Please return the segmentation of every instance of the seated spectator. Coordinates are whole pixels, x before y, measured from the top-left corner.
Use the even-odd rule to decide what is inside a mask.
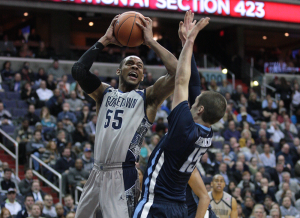
[[[85,129],[83,126],[84,125],[80,122],[78,122],[76,126],[76,128],[72,135],[73,140],[74,142],[78,142],[82,143],[83,142],[88,141],[88,139],[89,139]]]
[[[73,122],[72,123],[71,119],[67,113],[66,116],[65,114],[62,120],[63,126],[63,127],[66,131],[67,129],[67,132],[71,134],[73,131],[74,133],[75,128]]]
[[[283,120],[284,122],[280,124],[281,129],[285,129],[286,128],[285,123],[286,122],[288,122],[290,125],[289,131],[294,134],[297,135],[298,133],[298,131],[295,125],[294,125],[289,117],[290,116],[286,114],[285,116],[284,114]]]
[[[38,105],[38,101],[39,99],[35,90],[32,89],[30,82],[26,82],[21,91],[21,99],[25,101],[29,104],[32,104],[36,106]]]
[[[283,199],[282,206],[280,206],[280,211],[281,209],[282,216],[295,216],[299,215],[299,211],[294,207],[291,204],[291,199],[288,197],[284,197]]]
[[[65,116],[68,115],[70,119],[72,122],[73,123],[77,123],[77,119],[74,113],[70,111],[70,107],[69,103],[64,103],[63,106],[63,111],[59,113],[57,119],[59,120],[57,121],[62,121]]]
[[[204,76],[202,76],[201,79],[201,83],[200,87],[201,85],[201,90],[206,91],[208,90],[208,86],[206,80]]]
[[[288,142],[293,142],[294,138],[298,136],[298,135],[293,132],[292,133],[291,125],[289,121],[288,121],[284,123],[285,125],[285,129],[282,131],[284,135],[284,137],[287,143]],[[293,123],[292,125],[294,125]]]
[[[54,89],[53,94],[53,96],[46,102],[46,106],[51,110],[52,107],[56,106],[57,100],[58,102],[58,98],[61,97],[60,94],[60,93],[59,89]]]
[[[245,199],[244,207],[243,209],[243,213],[245,216],[246,217],[250,217],[251,214],[254,206],[255,202],[253,198],[249,196],[246,196]]]
[[[232,85],[232,84],[229,83],[227,79],[223,79],[225,80],[222,80],[222,86],[220,88],[220,92],[224,97],[226,93],[232,94],[234,89]]]
[[[67,212],[66,218],[75,218],[75,212],[69,212],[68,214]],[[98,217],[97,213],[98,211],[96,213],[96,217]],[[101,210],[100,213],[101,215]]]
[[[227,167],[226,163],[222,162],[221,162],[219,166],[218,172],[217,173],[223,176],[226,186],[228,185],[230,180],[232,179],[231,177],[231,173],[229,170],[227,173]]]
[[[1,209],[5,208],[9,210],[9,211],[12,216],[16,216],[18,212],[22,209],[22,207],[20,203],[16,201],[16,192],[14,188],[10,188],[6,191],[8,191],[6,195],[8,199],[1,204]]]
[[[254,92],[249,95],[248,107],[247,107],[249,114],[256,119],[260,119],[261,117],[261,111],[262,107],[261,106],[261,102],[257,100],[257,94]]]
[[[266,97],[262,102],[262,109],[266,108],[268,105],[269,100],[272,100],[272,105],[270,102],[270,106],[271,105],[273,109],[277,109],[277,105],[275,101],[273,101],[271,95],[269,94],[268,93]]]
[[[33,196],[29,195],[26,195],[25,197],[25,201],[24,203],[25,207],[21,208],[23,209],[21,210],[17,213],[16,218],[26,218],[31,216],[32,209],[33,203],[34,205],[34,200]]]
[[[52,127],[52,128],[56,126],[56,118],[54,116],[50,115],[49,109],[46,107],[42,107],[40,115],[41,123],[43,126],[48,127]]]
[[[233,174],[234,181],[238,184],[242,179],[242,175],[244,171],[244,166],[242,162],[241,161],[237,161],[235,165],[235,172]]]
[[[291,170],[292,168],[290,164],[285,161],[285,157],[283,155],[279,155],[277,158],[277,163],[279,163],[283,165],[284,167],[284,171],[291,172]]]
[[[4,169],[4,176],[1,182],[1,190],[3,190],[8,191],[10,188],[17,189],[17,186],[14,181],[13,182],[11,178],[12,172],[13,171],[9,168],[5,168],[7,169]]]
[[[46,218],[48,217],[44,214],[43,214],[42,210],[43,211],[44,206],[44,202],[39,200],[34,203],[40,207],[41,215],[41,217],[46,217]]]
[[[64,82],[63,81],[59,81],[57,86],[57,90],[58,88],[60,92],[60,96],[64,97],[62,98],[65,99],[69,97],[69,93],[65,86]]]
[[[30,192],[27,193],[27,195],[29,195],[33,196],[35,202],[40,201],[44,202],[43,201],[43,199],[45,195],[45,193],[41,190],[40,186],[40,182],[38,180],[34,180],[32,184]]]
[[[46,81],[46,85],[47,89],[49,89],[53,91],[56,89],[56,81],[55,83],[53,74],[48,74],[47,80]]]
[[[56,211],[57,215],[57,218],[65,218],[64,213],[64,207],[61,203],[57,203],[55,206]]]
[[[43,214],[52,218],[55,218],[57,215],[55,208],[53,205],[53,199],[52,195],[46,194],[44,197],[44,203]]]
[[[3,56],[15,56],[16,54],[16,49],[13,44],[13,41],[11,41],[8,39],[8,35],[6,33],[3,37],[3,40],[0,41],[0,55]]]
[[[237,122],[237,120],[236,116],[233,112],[232,110],[232,106],[229,104],[228,104],[224,115],[223,120],[224,122],[228,122],[232,120],[235,122]]]
[[[47,145],[46,144],[46,149],[44,153],[42,155],[41,159],[48,165],[54,168],[56,164],[57,159],[61,156],[60,155],[57,149],[57,145],[56,145],[55,141],[49,141]]]
[[[38,73],[36,75],[35,79],[35,83],[38,87],[39,86],[41,81],[46,81],[48,77],[46,73],[44,67],[43,69],[42,67],[38,69]]]
[[[281,151],[280,151],[276,154],[277,158],[281,155],[284,156],[285,160],[285,164],[289,165],[288,164],[292,167],[293,167],[293,160],[292,156],[289,152],[290,148],[288,144],[284,144],[281,149]]]
[[[67,183],[67,176],[69,172],[69,168],[75,166],[75,160],[71,158],[71,152],[70,148],[65,147],[62,154],[62,157],[58,159],[56,163],[55,168],[59,173],[63,174],[62,177],[62,181],[63,185],[62,189],[63,189],[62,191],[65,195],[66,191]]]
[[[275,200],[276,202],[275,195],[275,189],[271,187],[269,187],[269,183],[267,179],[266,178],[262,178],[260,181],[259,187],[255,189],[255,198],[256,202],[263,203],[264,200],[267,195],[271,196],[274,202]]]
[[[68,182],[71,186],[73,191],[75,190],[76,186],[78,186],[83,187],[87,181],[87,180],[89,176],[89,172],[83,169],[83,163],[82,159],[77,159],[75,163],[75,168],[70,168],[70,170],[68,174]]]
[[[3,179],[4,175],[4,170],[6,169],[10,169],[9,164],[7,162],[3,162],[1,167],[1,164],[0,167],[0,178],[2,177]],[[17,184],[21,181],[19,177],[14,174],[14,172],[12,172],[11,176],[11,180],[16,184]]]
[[[272,197],[267,195],[264,200],[264,208],[267,215],[270,215],[270,212],[272,208],[273,201]]]
[[[215,80],[211,80],[210,85],[209,84],[208,89],[211,91],[220,92],[220,88],[221,87],[217,86],[217,84]]]
[[[214,169],[215,174],[217,171],[218,173],[220,163],[221,163],[223,158],[222,156],[222,152],[216,152],[215,155],[215,159],[213,163],[211,164]]]
[[[26,83],[26,81],[22,80],[21,75],[20,73],[17,73],[14,75],[14,79],[10,81],[9,86],[10,91],[15,92],[19,92],[19,94]]]
[[[81,112],[78,114],[77,119],[78,121],[83,123],[84,127],[85,127],[88,122],[91,121],[92,117],[92,115],[90,111],[88,106],[86,105],[85,104],[82,108]]]
[[[230,167],[232,167],[233,157],[234,156],[230,155],[230,146],[228,144],[224,144],[223,147],[223,154],[222,152],[223,158],[223,162],[228,165],[230,165]]]
[[[284,181],[279,184],[279,189],[281,190],[283,186],[283,182],[288,183],[291,191],[294,193],[298,193],[296,192],[300,191],[300,188],[297,181],[291,179],[290,173],[288,172],[282,172],[282,181]]]
[[[269,98],[267,107],[264,107],[263,110],[262,114],[264,118],[265,121],[268,122],[269,122],[273,113],[277,111],[276,108],[273,108],[273,101],[274,100],[270,99]]]
[[[67,141],[66,136],[65,130],[60,130],[58,133],[56,138],[52,140],[56,141],[55,142],[57,146],[57,148],[60,154],[61,153],[62,153],[64,148],[68,146],[68,144],[72,144],[71,143]]]
[[[94,165],[94,158],[92,156],[92,151],[90,147],[89,149],[86,145],[83,151],[83,155],[80,158],[82,159],[83,165],[83,169],[90,173]]]
[[[76,204],[75,206],[74,204],[74,200],[72,196],[73,195],[67,194],[64,198],[64,202],[65,204],[64,209],[64,213],[67,214],[70,212],[76,212],[77,208]]]
[[[242,106],[240,109],[240,113],[237,116],[237,122],[246,121],[249,123],[254,124],[255,124],[255,122],[253,118],[250,114],[247,113],[246,107]]]
[[[62,80],[60,81],[62,81],[64,85],[63,86],[67,93],[70,94],[70,83],[68,81],[68,76],[67,75],[63,75],[62,78]]]
[[[260,154],[259,156],[262,163],[265,167],[271,167],[275,168],[276,166],[276,158],[274,154],[270,153],[270,145],[267,143],[266,142],[263,146],[264,153]]]
[[[253,193],[255,190],[255,186],[254,184],[250,182],[250,173],[248,171],[244,171],[246,172],[243,172],[242,180],[240,182],[237,186],[238,187],[242,189],[242,190],[246,188],[250,188]]]
[[[36,55],[35,57],[37,58],[41,58],[45,59],[49,58],[48,52],[46,47],[44,41],[40,41],[39,43],[38,52],[37,50]]]
[[[237,199],[237,203],[242,204],[244,204],[244,201],[241,196],[241,189],[239,187],[235,187],[232,193],[232,196],[235,197],[236,201]]]
[[[49,89],[46,88],[46,83],[45,81],[41,81],[40,86],[40,88],[36,90],[36,92],[39,98],[39,100],[41,104],[41,106],[44,106],[47,101],[53,96],[53,92]]]
[[[257,171],[258,173],[258,167],[257,162],[258,162],[256,158],[254,157],[253,156],[250,160],[249,167],[248,165],[249,169],[249,170],[251,174],[251,175],[255,175],[256,173]]]
[[[281,139],[283,139],[285,137],[282,131],[280,130],[279,125],[279,124],[275,122],[277,121],[272,121],[274,122],[271,122],[270,128],[267,130],[270,135],[271,135],[270,139],[275,143],[279,143]]]
[[[250,217],[253,218],[261,218],[266,216],[263,205],[261,204],[256,204],[254,207],[254,208]]]
[[[35,203],[34,205],[33,203],[31,215],[29,218],[43,218],[41,217],[42,215],[41,209],[39,204]]]
[[[27,155],[31,155],[32,154],[37,157],[40,158],[45,151],[46,151],[45,147],[46,147],[44,142],[42,140],[42,136],[40,131],[36,130],[35,130],[33,139],[29,142],[27,143],[26,147],[26,151]],[[33,161],[34,169],[37,171],[39,171],[39,162],[37,162],[34,158]]]
[[[70,111],[73,112],[80,111],[84,105],[83,101],[80,99],[76,98],[76,93],[75,91],[71,91],[70,96],[71,98],[66,100],[67,104],[68,102],[70,106]]]
[[[241,134],[241,138],[239,139],[239,143],[241,148],[246,147],[246,144],[247,140],[251,140],[251,143],[254,144],[255,142],[253,138],[252,137],[251,133],[248,129],[244,129]]]
[[[29,192],[30,192],[33,181],[33,176],[32,169],[26,169],[25,174],[25,178],[20,182],[18,186],[19,186],[20,193],[24,196]]]
[[[11,68],[11,63],[10,61],[6,61],[3,63],[3,67],[1,71],[1,76],[3,81],[10,81],[13,77],[14,74]]]
[[[85,128],[87,135],[88,133],[89,138],[94,137],[95,137],[96,126],[97,120],[97,116],[95,113],[92,117],[92,120],[89,122],[87,124]]]
[[[279,201],[278,202],[281,206],[282,204],[284,196],[285,197],[289,197],[291,200],[292,206],[295,206],[295,202],[296,202],[295,198],[295,194],[290,190],[285,190],[287,191],[283,191]]]
[[[202,156],[201,160],[201,164],[205,172],[206,176],[206,177],[210,177],[210,176],[214,175],[214,170],[210,163],[208,163],[208,154],[206,153]]]
[[[38,122],[40,122],[40,118],[35,114],[35,107],[32,103],[31,106],[30,104],[28,108],[28,112],[25,116],[25,118],[29,120],[29,125],[33,126],[34,125]]]
[[[58,81],[61,80],[62,77],[65,73],[63,69],[59,66],[59,62],[56,58],[56,60],[54,60],[53,65],[51,68],[49,68],[47,73],[48,75],[51,74],[54,76],[54,80]]]
[[[0,102],[0,126],[9,125],[13,125],[12,120],[11,122],[12,116],[9,111],[8,112],[5,108],[4,110],[4,106],[2,102]]]
[[[25,62],[22,68],[19,72],[21,74],[22,80],[27,81],[25,82],[30,82],[31,84],[32,85],[33,85],[35,80],[35,76],[33,72],[29,69],[29,65],[25,63],[29,63],[27,62]]]
[[[223,134],[225,140],[228,141],[229,141],[231,137],[233,137],[237,139],[238,141],[241,137],[241,135],[239,131],[237,130],[236,130],[234,121],[230,121],[228,127],[229,128],[225,130]]]

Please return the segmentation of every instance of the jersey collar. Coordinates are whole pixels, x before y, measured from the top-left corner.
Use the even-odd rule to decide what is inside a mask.
[[[205,126],[198,123],[194,123],[199,126],[205,130],[207,131],[211,131],[211,128]]]

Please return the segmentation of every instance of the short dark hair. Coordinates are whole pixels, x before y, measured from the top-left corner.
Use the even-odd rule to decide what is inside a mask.
[[[124,63],[126,59],[126,56],[120,63],[118,69],[120,69],[121,70]]]
[[[25,201],[26,201],[28,197],[32,197],[34,200],[34,196],[29,194],[25,196]]]
[[[8,168],[6,168],[5,170],[4,168],[4,173],[7,172],[12,172],[12,169]]]
[[[73,199],[72,195],[70,194],[68,194],[64,196],[64,199],[70,197]]]
[[[222,95],[216,92],[210,91],[205,91],[200,95],[197,107],[203,106],[204,107],[204,111],[201,116],[203,121],[212,125],[213,124],[217,122],[224,116],[227,105],[226,100]]]

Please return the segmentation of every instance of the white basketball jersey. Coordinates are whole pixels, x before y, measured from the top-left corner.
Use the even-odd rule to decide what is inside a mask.
[[[135,90],[124,93],[116,89],[110,87],[105,90],[98,115],[96,129],[94,154],[95,162],[100,163],[109,163],[132,162],[137,161],[143,139],[148,129],[152,125],[148,120],[146,116],[146,90]]]
[[[223,195],[222,199],[218,202],[215,202],[214,198],[213,200],[212,192],[210,192],[208,193],[210,198],[211,199],[210,204],[212,208],[212,209],[218,218],[229,218],[231,213],[232,203],[232,196],[227,193],[223,191]]]

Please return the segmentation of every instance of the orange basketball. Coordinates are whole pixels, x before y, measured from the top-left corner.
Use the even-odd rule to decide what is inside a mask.
[[[137,22],[143,25],[143,21],[137,16],[144,17],[142,14],[134,11],[130,11],[124,13],[120,15],[114,27],[114,34],[116,38],[123,46],[134,47],[138,46],[142,44],[144,40],[143,36],[143,32],[142,29],[135,23]]]

